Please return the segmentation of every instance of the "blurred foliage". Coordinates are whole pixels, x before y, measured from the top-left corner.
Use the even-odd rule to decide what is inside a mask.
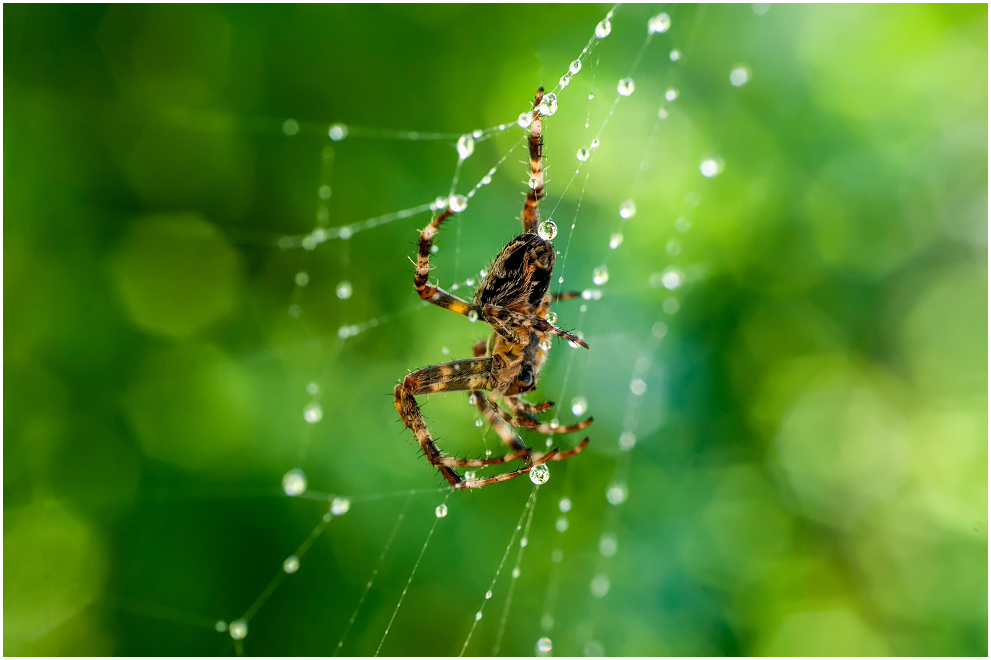
[[[267,655],[332,654],[412,488],[432,491],[413,498],[342,652],[373,654],[445,495],[392,407],[392,388],[406,370],[466,355],[481,329],[415,299],[409,263],[426,212],[306,250],[277,248],[278,237],[310,232],[324,196],[330,228],[412,207],[448,194],[456,160],[453,140],[391,139],[360,128],[459,134],[513,120],[539,84],[552,85],[585,44],[607,6],[7,5],[4,9],[4,651],[8,654],[202,655],[236,650],[213,624],[243,615],[326,512],[327,502],[281,495],[282,474],[300,467],[316,491],[355,496],[348,514],[335,518],[251,621],[243,652]],[[624,6],[545,126],[550,198],[567,252],[557,264],[570,287],[591,287],[593,267],[610,266],[602,300],[560,305],[561,323],[582,330],[592,349],[555,348],[543,374],[542,395],[565,404],[582,394],[596,418],[588,451],[554,468],[540,494],[501,653],[530,655],[551,622],[555,654],[987,655],[988,22],[986,5],[714,6],[672,6],[672,29],[650,43],[636,72],[636,92],[616,105],[586,171],[571,179],[572,155],[595,134],[644,40],[646,20],[662,7]],[[527,479],[451,496],[381,652],[448,655],[458,653],[533,486]],[[518,148],[439,240],[435,274],[447,285],[478,272],[517,229],[525,153]],[[481,445],[463,396],[448,394],[425,403],[429,423],[449,451],[477,453]],[[512,129],[480,143],[460,174],[459,191],[467,191],[519,138]],[[618,450],[635,362],[648,359],[632,454]],[[491,652],[514,551],[468,652]],[[607,246],[627,196],[638,205],[615,252]],[[615,508],[602,496],[617,474],[628,484],[629,500]],[[698,163],[712,153],[726,165],[719,177],[701,178]],[[671,265],[684,274],[684,285],[669,293],[658,278]],[[572,500],[566,533],[555,531],[559,499]],[[729,85],[728,72],[743,63],[752,77],[742,88]],[[609,593],[597,600],[588,587],[599,572],[609,576]],[[340,143],[326,139],[332,121],[355,127]],[[616,556],[600,556],[601,535],[615,534]],[[323,418],[308,425],[302,410],[315,399]],[[343,301],[334,290],[346,279],[355,293]],[[651,329],[668,328],[655,352]],[[560,590],[548,609],[548,580]]]

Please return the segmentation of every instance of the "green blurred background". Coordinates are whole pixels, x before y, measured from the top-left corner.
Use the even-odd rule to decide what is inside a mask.
[[[428,211],[306,249],[278,247],[278,239],[414,207],[451,191],[457,134],[514,120],[541,83],[551,88],[586,43],[608,5],[519,6],[4,6],[4,654],[332,654],[400,515],[401,523],[341,652],[374,654],[446,493],[395,415],[391,390],[408,369],[467,355],[483,329],[417,300],[409,260]],[[542,374],[542,397],[565,405],[583,395],[596,418],[588,451],[554,467],[540,490],[500,653],[530,655],[546,633],[557,654],[987,655],[988,6],[623,6],[545,124],[550,196],[566,288],[599,289],[602,299],[560,305],[560,324],[581,331],[592,348],[585,353],[558,344]],[[381,651],[385,655],[458,654],[533,487],[525,478],[450,497]],[[459,175],[465,193],[516,144],[516,148],[438,241],[435,274],[446,287],[476,275],[515,231],[526,177],[518,128],[479,142]],[[213,625],[242,617],[327,512],[327,500],[285,497],[280,483],[290,469],[302,469],[315,491],[353,497],[254,616],[241,646]],[[477,455],[485,440],[461,394],[425,402],[429,423],[447,450]],[[515,548],[468,648],[471,655],[493,652]],[[645,39],[647,18],[664,10],[673,23],[642,52],[633,95],[611,106]],[[602,144],[574,178],[575,151],[598,135]],[[603,494],[619,481],[627,486],[627,502],[613,507]],[[447,134],[440,140],[396,139],[395,129]],[[698,164],[715,153],[723,173],[705,179]],[[745,86],[730,85],[729,72],[742,64],[751,74]],[[566,532],[557,530],[561,497],[572,501]],[[624,453],[616,441],[623,429],[635,431],[636,447]],[[333,121],[353,127],[344,141],[326,138]],[[638,213],[623,223],[617,208],[630,197]],[[660,275],[675,267],[682,285],[669,290]],[[631,399],[630,381],[637,369],[646,393]],[[601,555],[602,535],[617,541],[615,556]],[[594,287],[593,269],[606,265],[610,279]]]

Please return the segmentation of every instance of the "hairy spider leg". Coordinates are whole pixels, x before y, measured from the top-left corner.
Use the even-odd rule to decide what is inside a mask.
[[[543,97],[544,88],[540,86],[535,97],[533,115],[528,139],[530,167],[530,187],[525,200],[521,218],[523,226],[524,233],[536,233],[540,220],[537,205],[539,200],[544,197],[544,186],[542,162],[543,147],[541,114],[538,109]]]
[[[571,291],[567,292],[561,292],[554,294],[550,294],[550,302],[555,302],[579,298],[582,296],[581,292],[575,291]]]
[[[449,207],[433,219],[420,233],[417,266],[414,277],[414,282],[417,292],[421,298],[441,307],[466,316],[475,308],[470,303],[428,282],[429,270],[429,257],[434,237],[439,229],[440,225],[455,213]]]
[[[482,306],[482,317],[501,335],[512,343],[520,343],[518,335],[512,330],[511,325],[522,326],[528,324],[538,331],[551,333],[587,348],[587,343],[579,337],[554,325],[542,317],[527,314],[488,303]]]

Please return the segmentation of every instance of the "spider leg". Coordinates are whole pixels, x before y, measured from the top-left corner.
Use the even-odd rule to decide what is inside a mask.
[[[560,301],[573,299],[581,297],[581,292],[573,291],[569,291],[567,292],[561,292],[553,294],[550,294],[550,302],[556,302]]]
[[[476,396],[475,400],[475,404],[493,427],[505,443],[515,450],[519,451],[521,450],[528,455],[532,451],[522,441],[518,434],[513,431],[509,421],[505,418],[506,413],[484,396]]]
[[[551,402],[535,405],[527,403],[516,397],[505,397],[505,401],[515,415],[507,419],[508,423],[529,428],[543,434],[553,434],[568,433],[586,428],[593,422],[593,416],[575,424],[552,426],[545,422],[541,422],[532,416],[531,411],[535,409],[544,410],[552,406]]]
[[[523,229],[525,233],[535,233],[539,222],[538,202],[544,195],[542,163],[543,146],[541,116],[538,109],[543,97],[543,87],[540,87],[535,97],[534,104],[533,116],[530,126],[530,133],[528,138],[529,148],[530,171],[531,186],[525,201],[522,216]]]
[[[414,282],[417,292],[422,299],[460,314],[467,316],[474,308],[470,303],[428,282],[429,269],[429,257],[434,238],[441,224],[455,213],[448,207],[439,215],[433,218],[429,224],[422,230],[420,236],[416,271],[414,277]]]
[[[540,457],[532,463],[512,472],[495,475],[491,477],[466,480],[456,487],[460,488],[475,488],[490,484],[508,480],[529,472],[534,467],[550,460],[554,460],[559,451],[555,448]],[[576,452],[569,450],[571,456]]]
[[[587,348],[587,343],[579,337],[554,325],[545,319],[535,315],[530,315],[488,303],[482,307],[482,317],[498,332],[509,340],[514,341],[504,333],[513,331],[507,325],[522,326],[527,325],[541,332],[548,332],[556,335]]]

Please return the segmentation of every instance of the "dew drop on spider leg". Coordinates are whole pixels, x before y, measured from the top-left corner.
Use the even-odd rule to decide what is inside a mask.
[[[435,513],[436,517],[441,518],[446,517],[448,510],[448,506],[444,503],[440,503],[435,509]]]
[[[298,468],[294,468],[285,473],[282,480],[283,491],[289,496],[298,496],[305,492],[308,484],[308,480],[304,472]]]
[[[544,116],[549,116],[555,114],[558,108],[558,103],[557,96],[553,93],[549,93],[544,95],[537,109],[540,114]]]
[[[532,482],[537,485],[541,485],[547,482],[549,478],[549,468],[544,464],[540,464],[533,467],[529,472],[529,477]]]
[[[463,160],[471,156],[474,150],[475,144],[475,138],[470,134],[464,134],[457,140],[456,149],[460,159]]]
[[[479,317],[479,313],[473,309],[468,312],[467,317],[469,321],[473,323],[478,321]]]
[[[557,322],[557,316],[555,312],[551,311],[550,310],[547,314],[546,319],[549,323],[554,324]]]
[[[538,226],[538,235],[545,240],[552,240],[557,234],[557,226],[553,221],[548,220],[541,222]]]

